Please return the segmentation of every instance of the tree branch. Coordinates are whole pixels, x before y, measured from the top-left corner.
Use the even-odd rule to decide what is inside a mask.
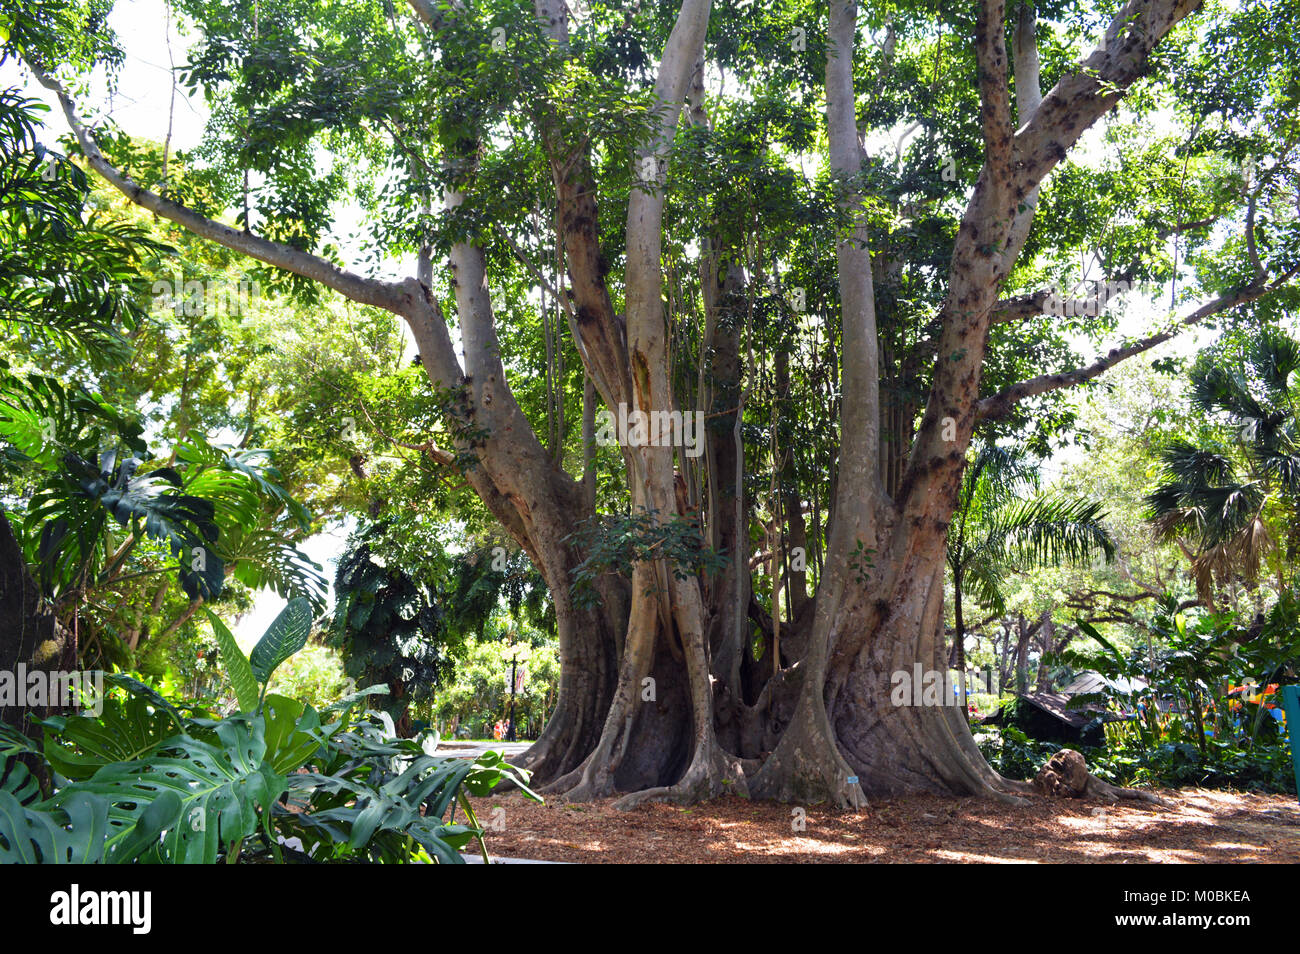
[[[1067,151],[1087,128],[1119,102],[1130,86],[1148,70],[1150,53],[1175,25],[1201,6],[1202,0],[1128,0],[1111,21],[1102,44],[1074,72],[1064,75],[1038,106],[1032,120],[1017,132],[1016,139],[1024,166],[1029,175],[1028,186],[1037,185],[1066,155]]]
[[[53,92],[59,101],[66,119],[90,165],[98,174],[134,203],[179,225],[199,236],[263,262],[316,281],[339,292],[354,301],[402,314],[400,304],[406,293],[401,285],[366,278],[339,268],[327,260],[303,251],[222,224],[207,218],[180,204],[149,191],[115,168],[103,155],[90,132],[77,114],[75,106],[60,83],[28,57],[24,60],[41,85]]]
[[[28,57],[23,60],[41,85],[53,92],[58,99],[67,122],[93,170],[136,205],[153,212],[199,236],[264,263],[318,282],[357,303],[383,309],[408,320],[426,368],[437,385],[450,390],[463,383],[463,373],[457,360],[441,309],[427,286],[412,278],[396,283],[370,279],[342,269],[318,256],[227,226],[146,189],[112,165],[103,154],[62,85]]]
[[[883,495],[879,466],[880,440],[879,351],[868,225],[863,214],[860,187],[856,187],[865,157],[857,126],[853,62],[857,29],[855,0],[831,0],[825,77],[827,130],[832,174],[838,179],[837,202],[842,213],[848,217],[850,229],[836,244],[837,274],[841,302],[843,337],[841,428],[844,445],[841,452],[836,511],[845,516],[866,509],[854,520],[869,543],[874,542],[875,504]]]
[[[1171,329],[1146,337],[1124,347],[1112,349],[1108,354],[1089,365],[1068,372],[1044,375],[1020,382],[981,400],[977,407],[977,419],[997,419],[1009,413],[1017,403],[1025,398],[1076,385],[1096,377],[1122,361],[1172,339],[1184,328],[1195,326],[1207,318],[1258,299],[1282,285],[1299,270],[1299,266],[1269,285],[1253,284],[1222,295],[1177,322]]]
[[[975,47],[981,108],[981,122],[992,186],[999,191],[1006,189],[1011,182],[1013,146],[1008,67],[1004,30],[1006,0],[980,0],[976,18]]]

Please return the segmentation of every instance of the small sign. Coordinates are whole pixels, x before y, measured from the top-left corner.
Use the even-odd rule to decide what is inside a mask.
[[[855,775],[847,777],[847,782],[851,785],[858,784],[858,777]]]

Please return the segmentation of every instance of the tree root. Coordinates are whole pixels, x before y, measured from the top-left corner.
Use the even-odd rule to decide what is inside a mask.
[[[1084,792],[1084,798],[1097,798],[1110,804],[1114,804],[1121,799],[1139,801],[1162,807],[1171,807],[1169,802],[1153,793],[1135,789],[1114,786],[1089,773]]]
[[[695,757],[682,778],[672,785],[645,789],[625,795],[613,804],[616,809],[626,811],[650,802],[673,802],[679,804],[693,804],[711,799],[723,794],[731,794],[748,797],[749,791],[741,760],[729,754],[715,743],[709,742],[697,748]]]
[[[794,738],[784,739],[750,783],[752,797],[799,805],[830,803],[841,809],[858,810],[866,806],[866,796],[863,788],[837,749],[824,737],[813,734],[800,744],[794,744]]]

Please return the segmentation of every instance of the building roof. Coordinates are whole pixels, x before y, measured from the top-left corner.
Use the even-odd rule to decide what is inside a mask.
[[[1022,695],[1019,697],[1075,729],[1081,730],[1096,718],[1099,713],[1095,710],[1069,708],[1070,696],[1059,692],[1035,692]]]
[[[1118,677],[1111,679],[1091,670],[1085,670],[1077,675],[1068,683],[1058,690],[1061,695],[1070,696],[1102,692],[1107,687],[1117,692],[1130,693],[1147,687],[1146,681],[1140,678],[1128,679]]]

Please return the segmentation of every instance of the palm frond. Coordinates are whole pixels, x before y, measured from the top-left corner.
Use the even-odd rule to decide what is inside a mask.
[[[1115,546],[1102,521],[1104,514],[1100,503],[1051,495],[1022,502],[1003,511],[987,529],[983,543],[1005,563],[1021,567],[1046,566],[1083,562],[1101,553],[1108,560],[1114,556]]]
[[[965,588],[973,599],[990,612],[1000,614],[1006,611],[1005,596],[1001,589],[1006,577],[1006,569],[995,560],[990,559],[988,551],[981,548],[972,553],[971,557],[964,568],[963,576]]]
[[[1260,336],[1248,353],[1247,357],[1255,374],[1262,383],[1267,395],[1272,402],[1279,405],[1289,403],[1294,396],[1290,381],[1291,375],[1300,369],[1300,342],[1276,329],[1267,329]]]

